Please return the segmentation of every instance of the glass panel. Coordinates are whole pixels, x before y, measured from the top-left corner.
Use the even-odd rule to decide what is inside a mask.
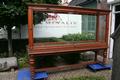
[[[99,41],[105,41],[105,37],[106,25],[106,16],[104,15],[102,16],[100,16],[99,21]]]
[[[68,42],[66,43],[71,42],[79,42],[79,43],[87,40],[88,43],[88,40],[95,40],[96,38],[96,16],[90,15],[71,14],[52,13],[46,13],[34,12],[34,40],[35,44],[37,42]]]
[[[86,32],[95,34],[96,30],[96,16],[90,15],[82,15],[82,28],[83,32]]]

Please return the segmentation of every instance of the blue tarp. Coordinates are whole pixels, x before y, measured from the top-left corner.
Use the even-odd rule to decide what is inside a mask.
[[[26,69],[22,69],[18,71],[17,80],[31,80],[31,76],[30,69],[24,68]],[[45,72],[39,72],[35,73],[35,78],[33,79],[43,79],[48,77],[47,73]]]
[[[108,69],[112,69],[112,65],[106,65],[99,63],[95,63],[97,64],[89,64],[88,67],[89,68],[93,70],[94,71],[103,70]]]

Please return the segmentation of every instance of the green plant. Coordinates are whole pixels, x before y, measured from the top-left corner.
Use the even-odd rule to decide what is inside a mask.
[[[95,40],[95,34],[93,33],[76,33],[72,34],[64,35],[62,37],[63,40],[70,41],[75,41],[88,40]]]
[[[95,39],[95,35],[92,33],[75,33],[73,34],[63,35],[61,39],[65,40],[66,41],[76,41],[89,40],[94,40]],[[64,60],[66,63],[71,64],[78,63],[80,59],[80,55],[79,52],[77,53],[65,54],[61,56]]]
[[[29,66],[28,59],[28,55],[26,54],[25,53],[24,57],[22,57],[18,58],[18,62],[19,68],[29,67],[27,66]]]

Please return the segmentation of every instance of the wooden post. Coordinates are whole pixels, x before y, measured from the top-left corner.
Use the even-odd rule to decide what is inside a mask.
[[[97,61],[98,51],[95,51],[95,57],[94,61]]]
[[[34,80],[35,68],[34,69],[35,64],[34,55],[30,55],[29,57],[30,57],[29,61],[30,65],[31,77],[32,80]]]
[[[96,26],[96,41],[99,41],[99,13],[97,13]]]
[[[103,63],[106,64],[107,62],[107,49],[105,49],[103,55]]]
[[[109,14],[106,14],[106,26],[105,39],[106,44],[108,47],[108,40],[109,28]],[[105,49],[103,55],[103,63],[106,64],[107,62],[107,49]]]
[[[29,7],[28,10],[28,31],[29,43],[29,48],[32,49],[33,47],[33,11],[31,7]]]
[[[96,17],[97,15],[96,22],[96,40],[98,43],[99,39],[99,13],[97,13]],[[97,61],[98,51],[95,51],[95,61]]]
[[[105,36],[105,41],[108,46],[108,40],[109,28],[109,14],[107,14],[106,17],[106,27],[105,31],[106,29]]]

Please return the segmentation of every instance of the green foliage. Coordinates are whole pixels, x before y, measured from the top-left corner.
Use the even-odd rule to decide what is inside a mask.
[[[95,34],[91,33],[80,33],[82,34],[78,33],[74,33],[74,34],[63,35],[62,39],[68,41],[75,41],[88,40],[95,40]]]
[[[36,24],[40,23],[46,19],[48,14],[46,13],[34,12],[34,24]],[[60,0],[32,0],[32,3],[36,3],[49,4],[58,4]]]
[[[95,40],[95,34],[93,33],[80,33],[82,34],[78,33],[74,33],[76,34],[72,34],[64,35],[60,38],[52,37],[45,38],[35,39],[36,42],[40,42],[38,41],[43,42],[63,42],[72,41],[76,41],[89,40]]]
[[[34,24],[38,24],[45,20],[46,20],[47,16],[47,14],[45,13],[34,12]]]
[[[82,76],[77,78],[73,78],[65,79],[67,78],[63,79],[60,79],[61,80],[106,80],[105,77],[97,76]],[[59,79],[58,79],[58,80],[59,80]]]
[[[28,60],[28,56],[26,52],[25,55],[22,57],[18,57],[18,62],[19,68],[29,67],[27,66],[29,66]]]
[[[58,4],[60,0],[32,0],[33,3],[42,3],[45,4],[43,3],[48,4]]]
[[[59,0],[0,0],[0,27],[3,27],[5,25],[10,27],[15,26],[17,26],[21,24],[27,24],[27,7],[26,3],[39,3],[46,4],[44,3],[51,4],[58,4],[59,2]],[[37,15],[42,17],[42,19],[44,19],[43,14],[41,14]]]
[[[27,21],[27,15],[26,17],[27,13],[26,14],[27,9],[26,6],[24,2],[21,2],[21,0],[20,1],[14,0],[8,1],[10,0],[2,0],[0,3],[0,27],[3,27],[5,25],[10,27],[19,25],[25,22],[23,21],[26,20],[25,24]]]
[[[7,26],[8,36],[8,43],[9,51],[8,49],[9,53],[9,56],[13,56],[12,47],[12,32],[11,28],[14,26],[20,27],[21,23],[23,26],[23,24],[27,24],[27,7],[26,3],[30,2],[33,3],[46,3],[55,4],[55,3],[57,4],[58,2],[59,0],[54,0],[54,1],[52,0],[0,0],[0,27],[2,27]],[[41,17],[40,22],[46,18],[47,17],[43,14],[40,14],[36,16]],[[56,1],[57,1],[56,3],[55,1]]]

